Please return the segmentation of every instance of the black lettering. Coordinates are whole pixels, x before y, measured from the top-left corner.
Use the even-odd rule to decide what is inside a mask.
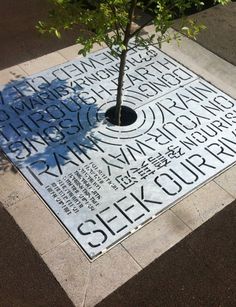
[[[78,229],[78,231],[81,235],[85,236],[89,235],[93,233],[94,234],[99,234],[100,236],[100,238],[96,238],[96,242],[94,242],[94,236],[92,236],[93,238],[93,242],[89,241],[88,244],[90,247],[95,248],[100,246],[105,243],[108,237],[106,233],[103,230],[99,229],[95,229],[91,230],[91,226],[90,225],[88,230],[83,230],[82,227],[84,227],[85,224],[89,224],[96,225],[96,223],[94,220],[90,219],[91,220],[86,220],[85,222],[80,224],[77,229]]]

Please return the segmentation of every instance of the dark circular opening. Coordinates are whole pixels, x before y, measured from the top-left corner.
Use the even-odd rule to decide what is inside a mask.
[[[132,124],[136,121],[137,117],[136,111],[126,106],[121,106],[121,122],[120,126],[127,126]],[[114,125],[117,125],[115,118],[115,112],[116,108],[117,107],[113,106],[106,111],[105,116],[108,122],[109,122]]]

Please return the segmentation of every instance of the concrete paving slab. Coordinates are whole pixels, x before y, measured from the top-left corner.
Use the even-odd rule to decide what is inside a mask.
[[[58,50],[58,53],[62,55],[65,59],[70,60],[72,60],[76,58],[80,58],[84,57],[82,55],[78,55],[78,53],[81,47],[79,44],[75,44],[77,45],[74,45]],[[98,44],[94,44],[92,51],[93,52],[99,51],[100,50],[107,47],[106,46],[104,42],[103,44],[99,45]]]
[[[19,67],[23,70],[29,75],[39,72],[57,65],[66,62],[66,60],[62,55],[57,52],[53,52],[53,53],[48,54],[38,58],[33,59],[29,61],[25,62],[19,64]]]
[[[17,66],[14,66],[1,70],[0,79],[0,84],[5,84],[10,82],[19,78],[22,78],[27,76],[27,73],[22,69],[21,69],[19,65],[15,65]]]
[[[232,202],[234,199],[231,195],[218,186],[214,182],[210,182],[202,187],[202,188],[193,193],[181,201],[172,208],[170,209],[187,225],[192,229],[196,229],[198,227],[211,217],[216,213]]]
[[[235,201],[225,208],[208,221],[210,223],[203,224],[196,233],[193,232],[192,234],[186,242],[187,244],[199,259],[204,262],[221,282],[225,286],[236,294],[236,245],[235,233],[236,221],[236,204]],[[204,243],[204,253],[203,250],[203,241]],[[234,301],[232,298],[232,306]]]
[[[43,259],[58,281],[62,286],[65,290],[68,295],[73,301],[76,306],[83,306],[90,276],[90,264],[89,262],[71,239],[68,240],[59,245],[55,248],[42,256]]]
[[[177,217],[171,212],[173,211],[168,210],[158,217],[153,221],[147,225],[140,231],[137,232],[122,242],[122,244],[125,248],[132,256],[143,268],[145,267],[178,242],[191,232],[191,229],[187,226]]]
[[[23,199],[22,201],[18,201],[15,205],[8,208],[8,212],[12,215],[16,222],[24,232],[30,240],[35,248],[40,254],[44,254],[58,245],[68,239],[68,235],[55,218],[52,214],[44,205],[37,195],[33,195]]]
[[[196,42],[191,40],[184,36],[181,36],[181,42],[179,46],[175,40],[168,44],[163,44],[162,50],[190,69],[197,74],[203,77],[208,81],[213,84],[220,89],[235,98],[236,96],[235,79],[236,81],[236,67],[200,45]],[[150,26],[149,30],[152,31],[152,26]]]
[[[33,195],[33,191],[27,183],[17,171],[10,161],[6,159],[2,152],[0,152],[0,201],[3,203],[4,207],[8,208],[10,207],[19,201],[24,199],[29,196]]]
[[[12,218],[3,207],[0,203],[0,270],[1,274],[0,283],[0,306],[5,307],[15,307],[32,306],[39,307],[46,306],[69,307],[73,307],[74,306],[62,288],[56,280],[30,242],[23,233]]]
[[[74,45],[58,50],[58,53],[64,57],[65,59],[70,60],[77,58],[82,58],[82,55],[79,55],[78,52],[80,50],[80,46],[78,45]]]
[[[200,23],[204,24],[207,28],[198,35],[197,39],[197,43],[201,45],[205,48],[218,55],[219,57],[224,59],[234,65],[236,65],[236,59],[235,55],[236,45],[236,24],[235,20],[236,12],[236,2],[234,1],[225,6],[217,5],[211,8],[195,14],[189,17],[194,20]],[[177,22],[175,27],[178,31],[179,27],[179,22]]]
[[[234,197],[236,198],[236,184],[235,186],[236,178],[236,166],[233,166],[222,174],[214,179],[215,182],[226,191]]]
[[[67,241],[59,245],[49,252],[43,255],[44,260],[76,306],[93,306],[126,281],[138,272],[141,268],[123,248],[121,245],[116,246],[115,248],[94,262],[90,263],[70,238]]]
[[[176,307],[191,306],[195,307],[204,306],[235,306],[236,302],[236,242],[235,235],[236,213],[236,203],[234,202],[217,214],[211,219],[189,235],[183,240],[157,259],[133,278],[96,306],[102,307],[111,306],[115,307],[152,306],[161,306]]]
[[[128,280],[139,272],[141,268],[132,257],[127,252],[121,245],[117,245],[109,254],[106,254],[95,262],[94,261],[91,265],[90,279],[88,285],[85,302],[84,306],[88,307],[95,306],[97,302],[101,301],[103,297],[105,297],[110,293],[115,290],[118,286]]]

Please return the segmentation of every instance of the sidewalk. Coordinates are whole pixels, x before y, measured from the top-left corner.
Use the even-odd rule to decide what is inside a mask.
[[[69,306],[67,307],[74,306],[64,291],[49,270],[29,241],[0,203],[0,276],[0,306],[4,307],[23,306]]]
[[[205,48],[216,54],[220,57],[234,65],[236,65],[236,41],[235,37],[236,29],[236,3],[232,3],[226,6],[222,10],[222,7],[218,5],[202,12],[198,13],[194,15],[193,19],[205,25],[207,28],[199,34],[197,38],[197,42]],[[176,21],[176,31],[178,28],[178,24]]]
[[[46,0],[24,0],[20,1],[8,0],[9,1],[0,0],[0,9],[1,15],[0,24],[1,28],[0,33],[1,48],[0,55],[1,55],[0,62],[0,69],[2,69],[33,59],[74,44],[76,37],[76,32],[69,32],[60,40],[52,36],[43,36],[37,31],[35,27],[38,21],[46,18],[49,7],[49,2]]]
[[[236,305],[236,238],[235,234],[236,218],[236,201],[228,206],[172,248],[117,290],[100,303],[97,307],[127,307],[148,306],[157,307],[161,306],[176,307],[215,306],[232,307]]]
[[[214,297],[213,306],[235,306],[235,276],[234,272],[235,260],[235,203],[231,204],[236,198],[236,167],[234,166],[184,199],[132,236],[92,263],[88,260],[21,176],[0,155],[0,201],[5,209],[0,206],[0,270],[1,274],[0,289],[0,306],[6,307],[19,306],[94,306],[123,284],[131,280],[101,304],[101,306],[131,306],[131,301],[136,306],[160,306],[158,299],[162,299],[161,306],[172,306],[172,302],[179,302],[179,306],[208,306]],[[1,28],[0,37],[4,44],[0,51],[0,81],[3,85],[18,76],[26,76],[74,58],[77,50],[76,46],[67,47],[74,42],[73,34],[60,42],[43,39],[44,43],[40,41],[37,33],[29,30],[38,17],[36,13],[45,14],[44,8],[40,10],[40,1],[25,0],[17,6],[14,1],[0,1],[0,11],[5,12],[0,22]],[[180,49],[174,43],[163,47],[164,51],[189,68],[236,99],[235,81],[236,76],[235,60],[236,48],[236,3],[232,3],[229,7],[221,8],[216,7],[200,13],[200,17],[208,21],[208,29],[200,37],[200,44],[190,41],[184,37]],[[153,292],[157,290],[155,284],[159,285],[162,296],[155,298]],[[208,222],[206,222],[219,211],[223,211]],[[179,292],[174,292],[176,283],[179,285]],[[158,279],[161,273],[169,278]],[[150,287],[153,291],[144,291],[145,287]],[[224,280],[221,288],[219,280]],[[198,286],[200,292],[194,292]],[[218,245],[218,252],[213,248]],[[182,305],[178,298],[184,300]],[[182,276],[184,267],[186,274]],[[193,234],[184,239],[189,233]]]

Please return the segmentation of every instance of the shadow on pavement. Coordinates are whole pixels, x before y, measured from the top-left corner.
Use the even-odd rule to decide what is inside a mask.
[[[64,291],[54,277],[40,257],[34,249],[29,241],[7,212],[0,203],[0,270],[1,274],[0,283],[0,306],[8,307],[25,306],[32,306],[36,307],[41,306],[45,306],[70,307],[74,306]]]

